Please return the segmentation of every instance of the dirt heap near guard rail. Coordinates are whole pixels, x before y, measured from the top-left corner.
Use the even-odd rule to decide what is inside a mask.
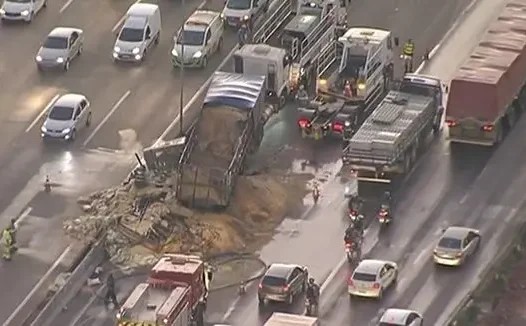
[[[94,239],[103,229],[106,233],[106,247],[114,263],[124,268],[136,267],[152,263],[162,252],[187,253],[198,253],[206,256],[224,252],[237,251],[254,251],[271,239],[277,226],[290,212],[301,204],[306,192],[306,182],[313,177],[307,174],[294,174],[277,171],[271,171],[264,174],[239,177],[231,204],[224,212],[201,212],[188,209],[178,203],[172,190],[174,186],[169,179],[165,182],[166,186],[149,186],[137,189],[132,183],[100,191],[78,200],[87,214],[65,221],[64,231],[73,239],[84,241]],[[139,235],[158,245],[147,250],[144,245],[139,245],[136,237],[130,235],[130,229],[132,235]]]

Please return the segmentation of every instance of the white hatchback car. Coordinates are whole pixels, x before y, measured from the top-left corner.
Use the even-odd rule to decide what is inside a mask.
[[[54,103],[49,105],[49,110],[45,120],[41,128],[41,135],[44,140],[49,139],[60,139],[70,141],[74,141],[78,130],[84,127],[89,127],[91,123],[92,115],[89,102],[85,96],[80,94],[70,94],[61,95]]]
[[[379,326],[423,326],[424,319],[421,314],[415,311],[410,310],[406,309],[402,309],[390,308],[385,311],[380,320]]]
[[[351,298],[355,296],[376,298],[381,299],[385,290],[396,283],[398,274],[398,267],[396,263],[390,261],[376,260],[364,260],[359,263],[348,281],[348,292]]]

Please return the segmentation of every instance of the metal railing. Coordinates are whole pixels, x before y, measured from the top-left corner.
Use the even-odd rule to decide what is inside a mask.
[[[293,14],[291,2],[286,0],[280,4],[266,20],[263,24],[254,34],[252,39],[254,43],[267,43],[272,36],[288,19]]]
[[[327,13],[314,29],[310,32],[302,42],[300,48],[300,57],[298,61],[300,64],[302,66],[308,62],[316,51],[320,50],[327,44],[331,42],[335,35],[335,31],[336,19],[335,20],[336,9],[332,9],[329,13]]]

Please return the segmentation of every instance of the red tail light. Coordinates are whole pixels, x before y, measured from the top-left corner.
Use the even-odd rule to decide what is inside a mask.
[[[388,212],[387,211],[382,209],[381,211],[380,209],[379,216],[383,217],[387,216]]]
[[[345,243],[345,247],[347,248],[351,248],[352,244],[349,242],[350,243]]]
[[[340,122],[333,122],[332,124],[332,128],[334,132],[338,132],[339,133],[343,132],[344,128],[344,124],[343,124]]]
[[[299,119],[298,121],[298,125],[302,128],[309,128],[311,125],[309,120],[307,119]]]
[[[494,130],[494,125],[492,124],[488,124],[484,125],[481,129],[482,129],[482,131],[486,132],[490,132]]]
[[[375,289],[379,289],[380,288],[380,284],[378,283],[374,283],[373,288]]]
[[[350,215],[354,215],[353,216],[357,215],[357,211],[355,210],[350,210]]]
[[[448,126],[449,127],[454,127],[458,125],[458,123],[454,120],[448,119],[447,118],[446,123]]]
[[[260,289],[264,288],[263,287],[262,283],[260,283],[259,286]]]

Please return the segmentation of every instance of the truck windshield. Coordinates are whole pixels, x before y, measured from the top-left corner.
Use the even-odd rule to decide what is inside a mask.
[[[407,82],[403,82],[400,86],[400,92],[409,94],[432,97],[439,91],[436,87],[418,83]]]
[[[119,40],[127,42],[141,42],[143,39],[144,31],[141,29],[127,28],[123,28],[119,36]]]
[[[177,43],[178,44],[183,44],[183,40],[185,45],[202,45],[204,42],[205,32],[203,31],[194,31],[184,30],[182,34],[180,33]]]
[[[239,10],[247,10],[251,8],[251,1],[253,0],[228,0],[226,4],[226,6],[228,9]]]

